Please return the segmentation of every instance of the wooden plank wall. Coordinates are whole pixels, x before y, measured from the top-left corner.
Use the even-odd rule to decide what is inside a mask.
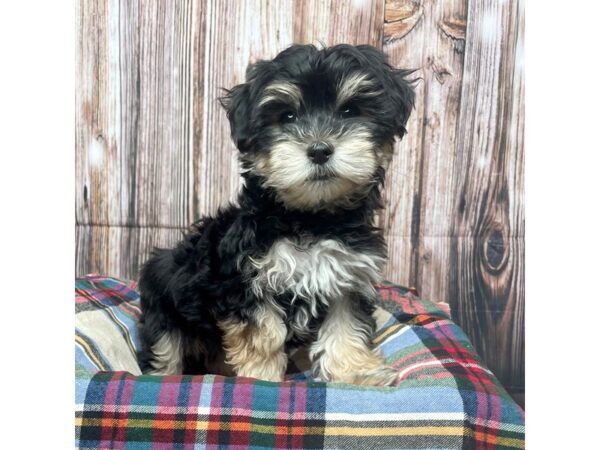
[[[455,320],[463,327],[484,359],[512,393],[524,390],[524,342],[523,75],[523,2],[495,0],[212,0],[153,1],[84,0],[77,2],[76,175],[76,274],[101,273],[133,279],[152,246],[171,246],[190,222],[234,197],[239,185],[237,160],[224,113],[218,105],[219,88],[241,83],[248,62],[271,57],[291,43],[368,43],[383,49],[395,66],[418,69],[417,104],[386,180],[385,197],[387,208],[379,219],[388,239],[390,258],[385,275],[396,282],[416,286],[424,297],[451,303]]]

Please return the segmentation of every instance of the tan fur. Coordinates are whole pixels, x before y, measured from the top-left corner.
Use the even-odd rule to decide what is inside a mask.
[[[263,91],[262,97],[259,101],[258,105],[261,106],[270,102],[280,100],[289,102],[296,109],[298,109],[301,103],[302,95],[300,89],[295,85],[289,82],[279,81],[266,86]]]
[[[386,172],[393,156],[393,145],[389,144],[383,147],[376,152],[377,156],[378,163]]]
[[[219,326],[223,332],[223,342],[226,356],[225,362],[232,367],[234,372],[239,376],[246,376],[271,381],[282,381],[287,364],[287,357],[284,351],[284,345],[287,333],[285,325],[277,312],[266,306],[261,306],[254,315],[252,322],[243,322],[235,320],[220,321]]]
[[[181,335],[179,331],[174,330],[173,332],[163,334],[159,340],[152,346],[151,350],[155,357],[152,362],[153,370],[149,371],[148,374],[159,375],[174,375],[182,373],[182,358]]]
[[[332,207],[350,205],[353,198],[360,197],[367,191],[377,168],[378,157],[372,143],[371,136],[368,130],[359,128],[350,135],[335,134],[327,130],[297,139],[288,139],[275,143],[267,156],[259,156],[254,165],[254,170],[266,179],[265,184],[275,189],[279,198],[286,204],[296,208],[308,210],[325,205]],[[310,178],[318,169],[307,157],[307,142],[328,141],[335,149],[329,164],[330,169],[337,175],[333,180],[314,180]]]
[[[367,96],[371,97],[381,95],[382,91],[373,91],[371,90],[374,85],[374,82],[368,78],[367,74],[351,74],[351,75],[343,79],[339,85],[337,90],[336,107],[338,108],[349,102],[353,98],[359,95],[363,97]]]
[[[363,385],[385,386],[394,384],[398,376],[398,371],[387,366],[383,357],[376,351],[371,349],[369,344],[370,334],[354,316],[350,310],[351,304],[346,299],[342,299],[330,307],[328,315],[319,332],[317,341],[313,344],[310,350],[310,357],[313,362],[316,374],[325,381],[329,381]]]

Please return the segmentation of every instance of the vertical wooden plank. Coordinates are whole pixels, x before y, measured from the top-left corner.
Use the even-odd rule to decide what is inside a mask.
[[[381,48],[383,32],[383,17],[385,4],[385,0],[349,0],[339,1],[307,0],[295,0],[293,14],[294,20],[294,41],[298,43],[309,43],[316,44],[320,42],[328,46],[343,43],[358,45],[359,44],[369,44]]]
[[[399,283],[412,286],[416,285],[416,275],[411,272],[412,258],[418,244],[411,241],[411,228],[415,214],[413,206],[418,204],[419,173],[421,162],[421,125],[424,112],[424,82],[419,82],[415,84],[416,100],[415,107],[407,124],[407,132],[402,141],[395,145],[395,153],[386,175],[383,197],[385,208],[380,219],[380,225],[384,231],[388,246],[388,261],[384,274],[386,278]],[[383,32],[383,49],[393,66],[406,69],[421,69],[426,35],[423,23],[423,6],[420,1],[386,1],[385,10],[385,20]],[[423,76],[420,72],[416,72],[415,77]]]
[[[139,165],[139,128],[141,89],[140,84],[140,15],[141,5],[136,1],[132,2],[113,2],[113,8],[109,11],[112,30],[109,36],[110,52],[114,62],[106,76],[112,79],[111,89],[105,98],[97,101],[111,101],[116,109],[109,134],[114,136],[116,157],[118,157],[118,170],[105,173],[105,177],[113,178],[114,188],[105,193],[111,196],[106,200],[118,208],[118,214],[109,216],[106,221],[89,220],[81,223],[95,224],[118,225],[137,224],[139,211],[142,209],[137,200],[139,192],[143,192],[147,187],[140,184],[140,180],[137,174]],[[90,202],[92,208],[98,207],[94,198]]]
[[[76,205],[77,222],[83,224],[183,226],[190,222],[192,173],[188,170],[192,154],[194,131],[195,110],[191,106],[201,92],[195,89],[196,62],[193,57],[194,42],[203,37],[203,2],[147,2],[85,1],[79,3],[79,42],[77,56],[78,82],[76,102],[77,106],[76,168],[77,172]]]
[[[191,150],[190,130],[194,119],[188,102],[193,101],[192,64],[193,58],[191,42],[196,34],[201,34],[200,30],[193,28],[199,24],[195,18],[194,3],[188,0],[179,2],[144,2],[139,12],[139,87],[140,95],[135,175],[137,189],[135,200],[138,210],[134,221],[135,225],[186,226],[189,222],[190,181],[188,167]]]
[[[423,296],[443,300],[448,299],[448,267],[450,244],[449,234],[453,213],[452,182],[454,175],[454,158],[464,56],[466,0],[456,0],[443,2],[409,1],[386,1],[384,36],[384,48],[392,64],[399,67],[415,69],[417,100],[415,109],[407,127],[408,132],[402,143],[396,146],[396,155],[388,174],[384,194],[389,210],[384,213],[382,222],[387,237],[390,253],[386,277],[403,283],[418,286]]]
[[[522,44],[524,23],[522,2],[471,0],[469,4],[464,77],[457,142],[460,151],[457,155],[456,210],[452,229],[455,237],[451,251],[451,302],[458,320],[488,364],[504,384],[510,387],[524,387],[524,240],[523,189],[523,89]]]
[[[115,203],[108,204],[109,192],[114,191],[116,161],[114,157],[113,147],[114,131],[117,114],[111,101],[110,70],[109,36],[119,15],[110,10],[112,5],[107,1],[76,1],[77,13],[78,44],[76,48],[76,180],[76,216],[78,223],[86,223],[90,222],[105,223],[109,221],[109,217],[118,217],[119,213]]]

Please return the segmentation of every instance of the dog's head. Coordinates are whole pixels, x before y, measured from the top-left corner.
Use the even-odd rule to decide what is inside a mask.
[[[231,134],[240,152],[244,170],[259,176],[265,186],[274,189],[278,199],[291,209],[312,210],[348,207],[364,196],[373,185],[378,183],[391,158],[394,138],[403,136],[407,120],[413,106],[414,94],[411,83],[404,78],[410,72],[391,68],[382,53],[374,47],[341,45],[320,50],[311,45],[295,45],[282,52],[270,61],[260,61],[248,67],[245,83],[232,88],[222,100],[231,124]]]

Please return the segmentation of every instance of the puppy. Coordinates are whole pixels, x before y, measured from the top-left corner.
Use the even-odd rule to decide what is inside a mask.
[[[320,49],[310,45],[293,45],[269,61],[261,61],[248,67],[245,83],[234,87],[221,100],[231,125],[231,135],[239,151],[243,181],[236,205],[226,206],[213,217],[205,217],[196,222],[173,250],[156,250],[141,270],[140,283],[142,315],[140,321],[142,349],[138,359],[145,374],[196,374],[216,372],[276,381],[282,381],[291,349],[307,345],[314,375],[320,380],[367,385],[389,385],[395,383],[398,372],[386,366],[383,357],[372,348],[374,300],[387,252],[381,231],[373,225],[374,212],[381,208],[380,190],[392,155],[394,139],[402,137],[415,97],[407,71],[390,68],[383,54],[374,47],[342,45]]]

